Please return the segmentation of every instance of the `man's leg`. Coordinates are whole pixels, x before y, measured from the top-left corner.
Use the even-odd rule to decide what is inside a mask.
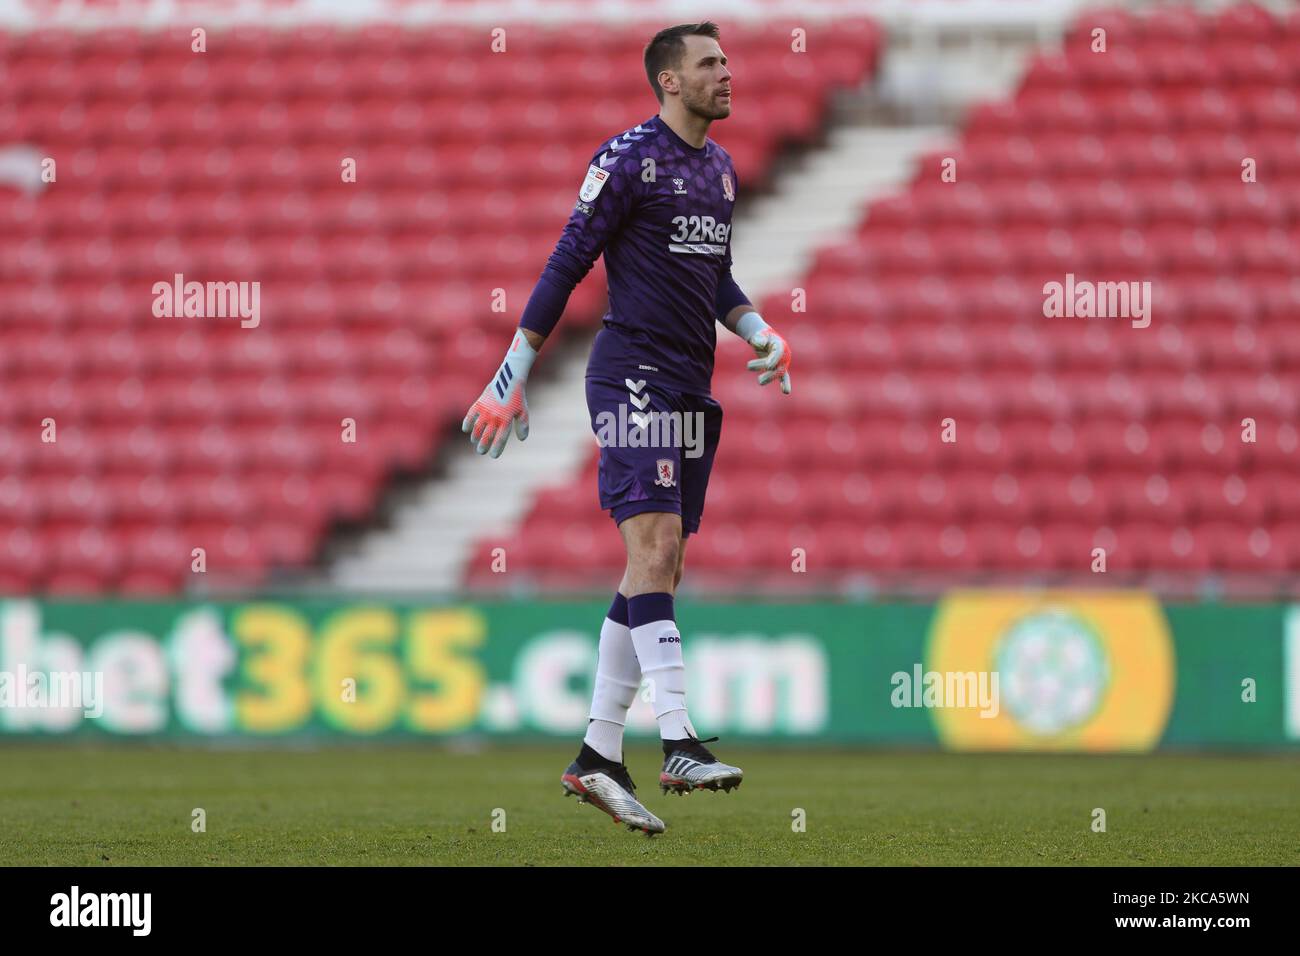
[[[689,719],[685,699],[685,672],[680,633],[676,626],[673,599],[684,565],[685,541],[681,536],[681,518],[677,514],[645,513],[625,520],[620,526],[628,549],[628,565],[623,584],[628,588],[629,626],[643,676],[652,680],[652,699],[662,741],[664,764],[660,776],[661,789],[682,794],[698,788],[729,791],[739,785],[744,775],[740,768],[720,762],[704,745],[707,741],[701,741]]]
[[[623,764],[622,746],[626,717],[640,683],[641,675],[628,624],[628,601],[621,589],[616,595],[601,628],[595,686],[584,743],[599,755],[616,764]]]
[[[680,460],[675,450],[602,438],[601,420],[622,416],[638,393],[630,391],[632,383],[588,377],[586,388],[588,407],[601,449],[598,476],[600,507],[610,511],[624,539],[628,558],[622,582],[601,628],[596,677],[585,745],[604,759],[621,763],[622,739],[626,716],[642,677],[631,635],[628,598],[644,593],[673,591],[672,578],[665,582],[661,562],[671,560],[674,572],[678,566],[677,546],[658,548],[659,538],[669,532],[664,520],[681,522],[673,512],[680,511]],[[649,411],[659,415],[671,410],[674,397],[661,389],[646,388],[645,395],[651,402]]]
[[[664,824],[635,799],[634,785],[623,762],[622,744],[626,715],[640,683],[641,673],[629,625],[631,581],[644,582],[647,571],[640,562],[628,562],[622,583],[601,626],[595,685],[587,729],[579,755],[562,776],[565,793],[594,804],[620,821],[650,833],[663,832]],[[671,474],[661,475],[657,449],[603,442],[601,421],[628,404],[630,383],[588,377],[586,384],[588,407],[601,449],[598,477],[600,504],[621,524],[641,513],[679,508],[677,485]],[[649,391],[655,412],[665,410],[667,397],[659,391]]]
[[[665,831],[665,824],[636,799],[634,786],[623,760],[622,747],[626,716],[640,682],[640,669],[628,625],[628,600],[622,593],[617,592],[601,628],[595,685],[587,730],[579,754],[566,770],[561,780],[566,796],[577,795],[580,802],[590,802],[631,829],[639,829],[651,835]]]
[[[599,643],[597,671],[589,722],[584,742],[599,755],[616,763],[623,763],[622,745],[627,715],[641,681],[641,672],[634,648],[628,621],[628,603],[625,594],[630,588],[632,564],[629,560],[624,576],[602,626]],[[681,539],[672,588],[674,594],[682,576],[687,539]]]
[[[628,562],[623,583],[627,590],[629,628],[643,677],[651,680],[652,701],[663,740],[681,740],[697,736],[687,714],[685,698],[685,674],[680,633],[676,627],[673,600],[682,551],[681,518],[676,513],[646,512],[626,519],[619,526],[627,551]]]
[[[699,529],[709,477],[720,437],[722,413],[721,405],[711,398],[689,397],[683,400],[684,410],[702,418],[703,430],[695,432],[702,438],[702,444],[692,449],[683,449],[676,472],[680,479],[680,525],[674,529],[679,534],[675,561],[672,566],[671,594],[675,595],[682,578],[688,536]],[[664,715],[670,719],[680,716],[680,725],[665,727],[665,719],[660,721],[665,759],[660,776],[661,789],[681,794],[699,788],[729,791],[740,785],[744,774],[740,768],[721,762],[703,745],[717,739],[699,740],[686,714],[684,696],[681,711]],[[680,637],[679,642],[671,645],[680,654]],[[637,642],[638,655],[642,654],[642,644]],[[685,731],[685,736],[675,736],[680,731]]]

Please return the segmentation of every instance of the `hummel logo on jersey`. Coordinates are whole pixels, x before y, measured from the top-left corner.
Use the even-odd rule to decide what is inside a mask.
[[[685,180],[681,178],[674,178],[673,181],[675,188],[675,195],[684,195],[688,193],[685,187]]]

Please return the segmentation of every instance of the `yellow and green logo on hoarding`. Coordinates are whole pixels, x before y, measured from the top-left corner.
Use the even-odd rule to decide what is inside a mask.
[[[942,745],[961,750],[1147,751],[1155,747],[1163,736],[1172,708],[1175,690],[1175,652],[1169,625],[1158,601],[1143,592],[1017,592],[963,591],[950,594],[936,608],[925,652],[925,667],[931,672],[995,674],[999,697],[997,712],[991,716],[974,708],[934,708],[931,713]]]

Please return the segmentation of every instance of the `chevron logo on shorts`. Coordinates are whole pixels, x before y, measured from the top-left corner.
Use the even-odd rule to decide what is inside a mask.
[[[625,384],[629,390],[631,404],[639,410],[631,413],[629,417],[641,428],[645,428],[649,422],[649,415],[645,412],[650,400],[648,393],[640,394],[646,385],[645,379],[634,382],[630,379],[625,379]]]

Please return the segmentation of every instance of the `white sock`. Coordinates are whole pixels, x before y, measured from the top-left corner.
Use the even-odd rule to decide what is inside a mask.
[[[603,757],[616,763],[623,763],[622,747],[624,728],[624,724],[600,719],[592,719],[588,725],[584,742]]]
[[[602,625],[598,651],[598,662],[589,723],[584,740],[586,744],[609,760],[623,763],[622,743],[627,712],[640,685],[641,673],[629,628],[607,616]],[[625,601],[619,614],[620,603],[617,597],[610,613],[625,617],[626,607]]]
[[[660,732],[662,740],[683,740],[689,737],[697,737],[696,731],[691,724],[685,708],[668,712],[658,718]]]
[[[649,690],[662,739],[675,740],[697,735],[688,717],[685,699],[685,673],[680,634],[673,619],[672,598],[666,594],[635,595],[629,602],[629,616],[632,640],[641,668],[642,677],[652,680]]]

